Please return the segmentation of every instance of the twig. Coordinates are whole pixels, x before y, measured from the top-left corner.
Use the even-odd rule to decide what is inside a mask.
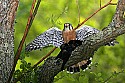
[[[33,18],[33,11],[35,6],[36,0],[33,0],[32,5],[30,11],[30,15],[28,19],[28,20],[24,34],[22,40],[21,40],[17,50],[16,54],[14,58],[14,64],[11,72],[9,78],[7,82],[8,83],[10,82],[13,74],[15,70],[16,65],[21,53],[22,48],[27,35],[30,27],[32,24],[31,19],[33,22],[32,16]]]
[[[110,5],[117,5],[117,3],[110,3]]]
[[[101,7],[101,0],[100,1],[100,9]]]
[[[91,15],[87,18],[81,23],[76,26],[77,27],[73,29],[75,30],[82,25],[88,20],[101,10],[109,5],[110,5],[112,0],[109,1],[109,2],[97,10]]]
[[[118,75],[124,72],[124,70],[119,71],[121,72],[116,72],[116,71],[103,82],[106,83],[112,78],[113,78],[114,75]]]
[[[79,2],[80,1],[76,0],[76,2],[78,10],[78,25],[80,22],[80,13]]]

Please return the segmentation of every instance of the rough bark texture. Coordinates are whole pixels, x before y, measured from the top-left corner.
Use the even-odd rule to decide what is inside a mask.
[[[116,37],[125,33],[125,17],[124,19],[125,15],[124,17],[125,7],[125,0],[118,0],[118,4],[116,10],[116,11],[113,18],[111,23],[108,26],[98,33],[91,36],[85,39],[85,41],[83,41],[83,44],[75,49],[72,53],[72,54],[65,66],[65,68],[74,64],[78,63],[79,61],[83,61],[82,60],[94,55],[94,52],[98,50],[98,48],[115,39]],[[61,71],[62,70],[59,70],[57,69],[61,68],[53,65],[55,64],[50,64],[47,62],[52,62],[56,59],[53,59],[49,58],[42,66],[39,71],[42,71],[38,73],[41,73],[42,76],[38,77],[42,79],[38,79],[40,80],[45,79],[49,82],[47,83],[51,83],[53,78],[54,78],[55,75]],[[51,74],[54,70],[58,70],[59,71],[55,71],[54,73],[56,74]],[[48,76],[46,78],[46,74],[48,75],[48,73],[50,78],[48,78]],[[48,66],[50,68],[48,71]],[[45,67],[46,65],[47,67]]]
[[[12,68],[14,60],[14,27],[13,29],[14,23],[15,14],[18,4],[18,0],[0,0],[0,83],[5,83],[7,80],[10,74],[10,72]]]
[[[38,82],[36,83],[49,83],[53,82],[54,78],[54,76],[56,76],[61,70],[62,65],[63,61],[60,59],[56,59],[53,57],[51,57],[47,59],[43,66],[39,67],[37,71],[38,78]],[[42,75],[41,73],[42,71]],[[43,73],[43,71],[44,71],[44,72]]]

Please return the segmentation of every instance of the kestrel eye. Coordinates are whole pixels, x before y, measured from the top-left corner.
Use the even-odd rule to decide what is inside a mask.
[[[66,27],[70,26],[68,25],[70,24],[65,24]]]

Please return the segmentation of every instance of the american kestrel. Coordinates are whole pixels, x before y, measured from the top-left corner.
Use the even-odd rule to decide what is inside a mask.
[[[35,38],[32,42],[27,45],[25,50],[28,51],[30,51],[38,49],[51,45],[58,47],[59,47],[63,44],[66,43],[71,40],[79,40],[83,41],[86,37],[91,36],[91,35],[99,32],[100,31],[96,29],[86,25],[85,26],[81,26],[79,29],[73,30],[73,28],[71,24],[70,23],[66,23],[65,22],[63,31],[55,27],[53,27],[49,29]]]
[[[78,29],[74,30],[71,24],[70,23],[66,23],[64,24],[64,28],[65,29],[61,30],[55,27],[53,27],[49,29],[48,30],[41,34],[32,41],[32,42],[27,45],[25,50],[28,51],[30,51],[38,49],[51,45],[58,47],[59,47],[63,44],[67,43],[71,40],[77,40],[84,41],[86,37],[88,37],[96,33],[100,32],[100,31],[92,27],[85,25],[86,26],[82,26]],[[92,62],[91,61],[89,58],[88,60],[84,60],[72,66],[67,69],[69,71],[74,71],[79,68],[85,69],[87,64]],[[114,45],[115,41],[114,43],[114,40],[106,44],[109,45]]]

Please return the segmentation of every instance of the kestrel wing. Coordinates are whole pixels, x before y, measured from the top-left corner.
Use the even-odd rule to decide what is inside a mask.
[[[48,29],[47,31],[41,34],[35,38],[32,42],[27,45],[25,49],[26,51],[30,51],[42,48],[50,45],[55,45],[53,46],[59,47],[64,43],[62,35],[62,31],[59,29],[55,27]]]
[[[99,30],[94,28],[90,26],[84,25],[86,26],[81,26],[80,28],[76,30],[76,40],[79,40],[84,41],[85,39],[86,38],[90,36],[99,32],[101,32]],[[114,39],[114,40],[109,42],[106,44],[105,45],[111,46],[115,46],[113,45],[120,43],[118,42]]]
[[[83,41],[84,39],[85,38],[91,36],[91,35],[99,32],[100,31],[92,27],[85,25],[86,26],[81,26],[80,28],[76,30],[76,40],[80,40]]]

